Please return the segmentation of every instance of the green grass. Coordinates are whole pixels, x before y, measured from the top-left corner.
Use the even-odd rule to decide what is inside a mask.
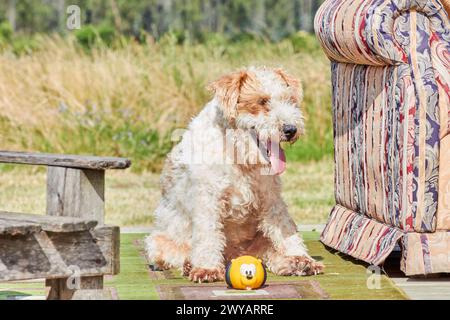
[[[303,236],[312,256],[323,262],[326,268],[324,274],[300,279],[301,280],[316,280],[331,299],[406,299],[404,293],[394,285],[388,277],[381,275],[381,289],[368,289],[366,284],[368,276],[365,264],[328,251],[318,240],[319,234],[315,232],[304,232]],[[171,271],[172,276],[168,279],[153,280],[150,277],[145,258],[142,253],[142,240],[145,234],[121,234],[121,273],[105,281],[106,287],[114,287],[120,299],[138,299],[147,300],[159,298],[156,286],[161,285],[188,285],[192,284],[177,271]],[[0,283],[0,299],[5,298],[13,291],[17,294],[25,295],[29,294],[42,295],[44,291],[42,287],[43,283],[24,284],[20,283]],[[296,281],[300,278],[275,276],[269,273],[267,282],[269,286],[280,281]],[[29,291],[30,287],[41,287],[40,291]],[[227,287],[222,283],[224,289]]]
[[[135,300],[139,299],[144,300],[153,299],[157,299],[158,297],[154,284],[150,281],[148,268],[145,262],[145,258],[141,254],[139,248],[135,245],[135,241],[144,237],[144,234],[121,234],[121,255],[120,260],[121,266],[121,270],[119,275],[113,277],[113,279],[106,281],[106,285],[115,287],[120,299],[130,300]]]
[[[334,204],[333,181],[333,162],[330,158],[319,161],[304,163],[288,161],[287,170],[282,176],[283,186],[283,196],[288,205],[290,214],[298,224],[310,224],[325,223],[331,209]],[[126,170],[106,171],[106,223],[122,226],[149,226],[153,220],[153,213],[160,198],[159,173],[145,172],[138,174]],[[0,165],[0,209],[5,211],[44,214],[46,202],[46,173],[45,168],[20,166]]]

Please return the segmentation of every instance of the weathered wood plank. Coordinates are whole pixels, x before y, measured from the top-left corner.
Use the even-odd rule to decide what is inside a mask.
[[[80,169],[59,167],[48,167],[47,188],[47,215],[56,216],[65,216],[80,217],[88,219],[94,219],[98,221],[101,226],[104,222],[104,213],[105,209],[104,196],[105,181],[104,176],[105,172],[101,170]],[[89,274],[86,275],[80,274],[78,281],[85,284],[83,288],[69,288],[66,282],[71,278],[47,277],[47,284],[51,287],[49,292],[48,299],[103,299],[103,274],[93,277]],[[110,257],[109,264],[109,274],[117,274],[119,271],[119,255],[120,231],[118,227],[115,228],[97,228],[95,241],[101,248],[103,256]],[[76,258],[70,263],[81,264],[82,260],[79,255],[72,255]],[[76,249],[72,247],[69,247],[69,252]]]
[[[13,235],[11,236],[20,235],[24,235],[36,232],[40,232],[41,228],[38,224],[27,222],[19,221],[21,222],[15,221],[6,220],[0,217],[0,235]]]
[[[55,217],[42,215],[18,213],[4,212],[0,210],[0,228],[3,223],[7,223],[12,226],[14,225],[21,226],[19,225],[29,226],[30,232],[36,232],[36,227],[45,231],[58,232],[71,232],[84,231],[92,229],[97,225],[97,221],[93,220],[88,220],[80,218],[66,217]],[[32,227],[35,229],[30,229]]]
[[[75,168],[59,167],[52,167],[48,166],[47,189],[47,215],[54,216],[63,216],[80,217],[86,219],[94,219],[98,221],[99,225],[103,225],[105,208],[104,199],[104,191],[105,187],[104,170],[79,169]],[[103,275],[101,274],[93,275],[85,272],[79,275],[79,282],[84,283],[86,287],[77,289],[67,287],[67,281],[71,279],[58,276],[47,276],[46,282],[51,287],[49,292],[48,299],[101,299],[103,295]],[[120,242],[120,229],[117,227],[113,228],[96,228],[96,242],[99,246],[104,256],[110,257],[109,264],[109,271],[103,274],[117,274],[119,272],[120,262],[119,244]],[[70,262],[80,265],[83,260],[79,255],[73,255],[76,259]],[[68,246],[69,253],[76,248]]]
[[[56,167],[48,167],[47,184],[47,215],[55,216],[76,217],[97,220],[99,224],[103,224],[105,207],[104,200],[104,175],[105,171]]]
[[[113,244],[117,244],[120,231],[118,227],[104,226],[88,231],[72,232],[66,233],[44,232],[15,236],[7,235],[0,235],[0,281],[21,280],[43,278],[49,279],[94,276],[101,276],[105,274],[116,274],[118,270],[118,252]]]
[[[62,167],[86,169],[100,170],[113,169],[126,169],[131,165],[131,161],[125,158],[109,157],[82,156],[78,155],[63,155],[57,154],[35,153],[22,152],[4,151],[0,151],[0,163],[28,164],[31,165],[41,165]]]
[[[113,297],[105,290],[103,290],[103,277],[99,276],[95,276],[91,277],[84,277],[74,281],[70,279],[46,279],[46,285],[51,287],[47,296],[47,300],[109,300]]]

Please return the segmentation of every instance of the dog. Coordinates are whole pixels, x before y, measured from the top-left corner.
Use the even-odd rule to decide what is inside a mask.
[[[162,197],[156,210],[154,227],[145,241],[146,254],[151,265],[157,270],[177,267],[193,282],[210,282],[223,280],[226,262],[242,255],[250,255],[261,258],[269,270],[278,275],[314,275],[322,272],[323,266],[310,256],[281,196],[281,184],[279,175],[285,170],[286,164],[285,154],[281,146],[282,142],[295,143],[304,130],[303,116],[299,106],[302,100],[301,83],[281,69],[262,67],[250,67],[226,75],[209,85],[214,97],[190,123],[181,140],[173,149],[166,159],[161,176]]]

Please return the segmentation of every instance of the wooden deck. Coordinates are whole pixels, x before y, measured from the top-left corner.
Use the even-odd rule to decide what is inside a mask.
[[[430,277],[414,278],[405,277],[400,270],[400,255],[394,253],[386,262],[384,266],[384,270],[395,284],[399,288],[412,300],[446,300],[450,299],[450,275],[434,275]],[[44,289],[42,289],[42,284],[38,281],[35,280],[31,281],[24,281],[17,289],[17,291],[26,291],[34,296],[29,296],[17,295],[17,297],[11,297],[11,299],[28,300],[33,299],[44,299]],[[144,234],[149,232],[150,228],[139,228],[129,227],[121,229],[123,233],[132,233]],[[314,230],[319,232],[323,229],[321,225],[304,225],[298,228],[305,232]],[[327,273],[332,274],[334,270],[328,269]],[[130,276],[124,272],[123,277]],[[130,297],[135,297],[130,292]]]
[[[407,278],[400,270],[400,255],[394,253],[385,264],[384,269],[392,281],[412,300],[450,300],[450,274],[438,275],[433,275],[428,277],[416,278]],[[321,232],[325,225],[299,225],[298,227],[299,231],[314,231]],[[146,233],[150,231],[150,228],[122,228],[122,232],[127,233]]]
[[[393,252],[389,258],[385,261],[384,269],[396,286],[403,290],[406,295],[412,300],[450,300],[450,274],[435,274],[427,276],[407,277],[400,271],[400,252]]]

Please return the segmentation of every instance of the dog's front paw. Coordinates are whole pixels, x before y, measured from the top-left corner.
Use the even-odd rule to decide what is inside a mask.
[[[323,273],[324,265],[321,263],[317,262],[313,259],[309,257],[303,256],[288,256],[290,257],[285,257],[283,262],[278,271],[277,274],[287,276],[292,276],[290,275],[298,276],[302,276],[315,275]]]
[[[223,281],[225,273],[223,268],[215,268],[211,269],[199,268],[193,268],[189,273],[189,280],[200,283],[205,282]]]

